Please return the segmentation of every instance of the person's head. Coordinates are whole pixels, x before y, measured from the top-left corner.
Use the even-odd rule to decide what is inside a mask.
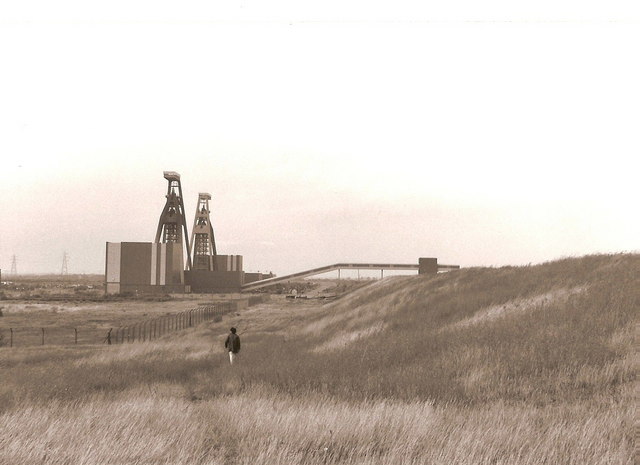
[[[237,331],[235,327],[231,327],[233,328],[230,328],[231,333],[236,334],[236,330]]]

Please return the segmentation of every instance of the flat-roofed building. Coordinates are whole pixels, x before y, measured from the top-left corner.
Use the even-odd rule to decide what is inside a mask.
[[[131,293],[182,293],[189,290],[185,286],[183,249],[181,243],[106,242],[106,294]]]

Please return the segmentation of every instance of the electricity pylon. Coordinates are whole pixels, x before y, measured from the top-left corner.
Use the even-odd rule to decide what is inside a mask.
[[[65,251],[63,255],[63,259],[62,266],[61,275],[68,275],[68,255],[66,251]]]

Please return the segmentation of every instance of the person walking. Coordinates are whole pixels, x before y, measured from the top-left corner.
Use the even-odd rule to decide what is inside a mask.
[[[225,348],[229,351],[229,356],[230,364],[233,365],[237,357],[241,347],[239,335],[236,334],[237,331],[235,327],[230,328],[230,333],[227,338],[225,342]]]

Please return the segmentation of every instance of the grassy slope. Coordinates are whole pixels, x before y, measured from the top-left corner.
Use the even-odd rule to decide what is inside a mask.
[[[323,307],[308,303],[264,306],[218,324],[194,329],[186,339],[173,337],[153,344],[103,348],[0,351],[1,463],[262,463],[632,463],[633,387],[638,364],[633,347],[640,297],[640,256],[616,255],[563,260],[532,267],[466,270],[437,276],[399,277],[373,283]],[[248,330],[243,336],[242,364],[231,369],[219,347],[229,323]]]

